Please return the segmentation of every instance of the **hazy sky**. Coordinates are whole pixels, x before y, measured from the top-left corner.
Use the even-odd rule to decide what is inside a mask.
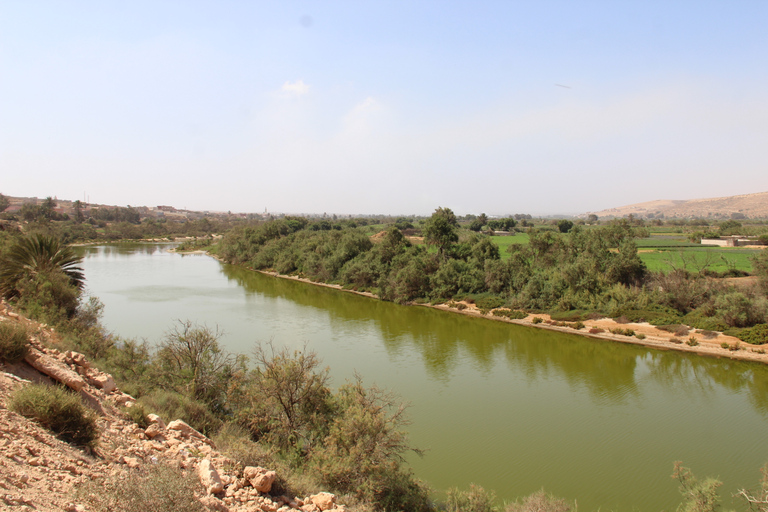
[[[768,0],[465,1],[152,1],[0,0],[0,194],[90,200],[97,203],[143,205],[168,204],[191,209],[239,211],[424,214],[444,205],[459,213],[577,213],[655,199],[686,199],[768,191]]]

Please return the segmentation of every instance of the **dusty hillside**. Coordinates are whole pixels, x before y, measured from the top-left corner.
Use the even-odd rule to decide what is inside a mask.
[[[270,493],[276,474],[268,468],[242,467],[219,452],[212,441],[181,421],[149,415],[150,425],[145,429],[126,418],[125,410],[136,400],[117,389],[111,376],[93,368],[82,354],[56,351],[57,336],[54,330],[19,317],[3,301],[0,305],[0,322],[20,322],[29,324],[35,334],[30,337],[30,352],[25,361],[12,365],[0,363],[0,510],[87,512],[86,499],[78,499],[74,491],[94,483],[97,489],[102,489],[105,482],[117,481],[150,465],[166,464],[183,470],[197,479],[197,498],[209,510],[240,512],[303,510],[307,512],[346,510],[331,493],[321,493],[309,497],[275,496]],[[16,389],[34,382],[54,384],[56,380],[77,391],[98,418],[99,436],[94,450],[74,447],[62,441],[36,423],[8,409],[8,398]]]
[[[584,216],[594,213],[600,218],[613,217],[623,217],[632,214],[637,217],[652,218],[688,218],[692,217],[713,218],[731,218],[733,214],[737,216],[742,215],[747,218],[768,218],[768,192],[715,198],[684,200],[659,200],[608,209],[596,212],[587,212]]]

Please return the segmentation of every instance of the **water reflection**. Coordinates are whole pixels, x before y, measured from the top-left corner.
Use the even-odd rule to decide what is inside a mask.
[[[666,352],[539,329],[535,329],[415,307],[403,306],[344,293],[325,288],[267,276],[230,265],[222,265],[222,272],[249,293],[290,300],[303,306],[320,309],[328,313],[334,322],[373,321],[381,334],[388,352],[394,355],[413,348],[417,350],[429,375],[438,380],[448,380],[464,358],[469,358],[477,372],[488,372],[503,359],[508,368],[525,376],[528,382],[543,381],[559,375],[571,385],[584,387],[598,403],[624,403],[638,395],[638,379],[650,380],[665,388],[705,396],[723,388],[732,392],[747,392],[751,401],[764,415],[768,413],[768,369],[761,365],[729,360],[719,360],[673,352]]]

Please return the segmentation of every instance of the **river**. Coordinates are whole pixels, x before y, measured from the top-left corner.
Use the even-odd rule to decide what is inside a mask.
[[[257,341],[315,350],[329,367],[335,385],[359,372],[367,383],[392,389],[411,404],[409,432],[413,445],[426,450],[425,456],[408,459],[416,475],[440,493],[453,486],[465,488],[472,482],[494,490],[501,500],[509,500],[543,489],[578,503],[579,510],[673,510],[680,501],[677,482],[670,478],[674,461],[681,460],[699,476],[716,476],[724,482],[721,492],[725,508],[745,508],[731,497],[739,486],[756,486],[760,468],[768,459],[768,370],[764,365],[661,351],[463,316],[422,307],[403,306],[299,282],[271,277],[221,263],[205,255],[168,253],[168,246],[132,244],[83,248],[88,292],[100,298],[105,305],[103,324],[118,336],[158,342],[177,320],[191,320],[224,330],[221,344],[229,351],[248,354]]]

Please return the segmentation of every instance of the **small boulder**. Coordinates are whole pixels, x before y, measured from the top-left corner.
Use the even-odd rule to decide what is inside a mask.
[[[320,493],[310,496],[310,501],[315,505],[322,511],[330,510],[335,507],[336,495],[326,492],[320,492]]]
[[[102,372],[95,376],[91,379],[96,387],[108,393],[115,390],[117,388],[114,380],[112,376],[106,373]]]
[[[157,436],[162,434],[162,430],[160,426],[156,423],[151,423],[144,431],[145,435],[150,439],[154,439]]]
[[[217,471],[209,459],[203,459],[198,467],[198,475],[202,484],[206,489],[209,494],[215,494],[223,492],[224,488],[219,475]]]
[[[166,425],[162,418],[156,414],[151,413],[147,415],[147,419],[149,423],[156,424],[161,428],[159,429],[165,429]]]
[[[207,439],[205,436],[190,426],[182,420],[178,419],[171,422],[167,425],[167,429],[177,431],[185,437],[191,437],[199,439]]]
[[[243,475],[246,481],[247,481],[258,491],[264,493],[270,492],[273,483],[276,477],[276,473],[273,471],[269,471],[260,467],[248,466],[244,468]]]

